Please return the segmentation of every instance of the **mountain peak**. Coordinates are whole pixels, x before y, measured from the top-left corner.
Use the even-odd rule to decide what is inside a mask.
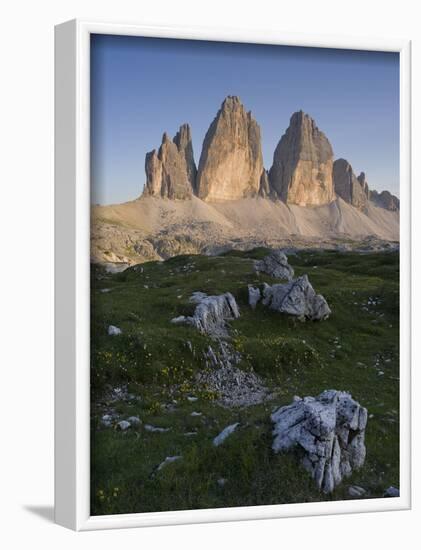
[[[284,202],[306,206],[313,206],[331,203],[334,197],[332,174],[333,160],[333,150],[326,136],[317,127],[314,120],[301,110],[294,113],[291,117],[289,126],[279,142],[275,150],[273,164],[269,172],[270,185],[276,193]]]
[[[247,113],[238,96],[227,96],[223,102],[205,137],[199,164],[196,187],[199,198],[209,201],[234,200],[250,196],[256,196],[260,188],[260,182],[263,170],[263,160],[261,146],[260,127],[250,113]]]

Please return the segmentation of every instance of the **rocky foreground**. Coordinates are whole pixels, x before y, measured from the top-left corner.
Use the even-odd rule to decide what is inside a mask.
[[[368,498],[399,496],[399,255],[396,251],[376,252],[302,250],[287,254],[258,249],[245,252],[233,251],[217,256],[190,255],[137,265],[115,274],[93,265],[91,378],[92,400],[92,509],[95,514],[121,513]]]

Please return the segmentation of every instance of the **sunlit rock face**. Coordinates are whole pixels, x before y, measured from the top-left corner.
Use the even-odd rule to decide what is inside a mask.
[[[250,113],[246,111],[239,98],[235,96],[227,96],[206,134],[199,163],[196,186],[198,197],[208,202],[240,199],[245,197],[256,196],[261,188],[261,180],[263,172],[263,162],[261,144],[260,127]]]
[[[293,114],[290,120],[290,125],[276,147],[274,154],[273,164],[269,172],[269,178],[272,190],[283,202],[305,206],[316,206],[330,203],[335,198],[332,175],[333,161],[333,150],[325,134],[319,130],[313,119],[302,111]]]

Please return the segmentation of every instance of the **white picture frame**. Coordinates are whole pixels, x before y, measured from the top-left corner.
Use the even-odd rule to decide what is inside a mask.
[[[411,503],[410,422],[411,416],[410,319],[410,137],[411,128],[410,107],[410,73],[411,41],[370,38],[364,40],[341,36],[293,35],[280,32],[225,30],[201,28],[159,27],[78,20],[73,20],[57,26],[55,32],[55,519],[58,524],[76,530],[86,530],[269,518],[410,509]],[[90,413],[89,366],[90,343],[89,322],[90,298],[89,256],[90,218],[90,135],[89,112],[90,86],[90,33],[288,45],[311,47],[399,52],[400,59],[400,370],[400,497],[391,498],[230,508],[177,511],[106,516],[91,516],[89,492],[90,460]]]

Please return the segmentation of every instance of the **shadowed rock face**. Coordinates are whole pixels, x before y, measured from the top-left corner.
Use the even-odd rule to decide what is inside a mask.
[[[195,189],[197,170],[194,159],[190,126],[187,124],[183,124],[180,128],[173,140],[177,147],[181,156],[184,157],[188,179],[190,183],[193,190]]]
[[[313,119],[304,112],[300,111],[293,114],[288,128],[275,149],[273,164],[269,172],[269,178],[272,189],[280,199],[287,203],[305,206],[314,206],[331,203],[334,198],[334,193],[332,176],[333,156],[332,148],[327,138],[317,127]]]
[[[357,178],[362,188],[365,195],[366,195],[367,199],[369,198],[369,189],[368,184],[366,180],[366,177],[364,172],[361,172],[359,176]]]
[[[224,101],[214,120],[210,126],[205,137],[199,164],[196,189],[198,197],[208,202],[240,199],[245,197],[256,196],[259,192],[261,179],[263,171],[263,162],[261,148],[260,128],[250,112],[246,112],[239,98],[234,96],[228,96]]]
[[[359,178],[356,177],[350,164],[346,160],[341,158],[335,161],[333,165],[333,173],[334,189],[336,194],[348,203],[362,211],[364,211],[368,204],[368,186],[365,180],[365,174],[361,172]]]
[[[270,184],[268,174],[268,172],[264,169],[262,172],[260,180],[259,196],[263,198],[265,198],[269,197],[271,192],[270,188]]]
[[[172,141],[165,132],[158,153],[154,150],[146,154],[145,163],[145,170],[147,179],[145,187],[144,194],[150,196],[159,196],[164,198],[177,199],[186,199],[191,198],[193,191],[196,172],[196,168],[194,162],[190,128],[187,124],[181,126],[179,131]]]
[[[374,190],[371,190],[369,195],[370,201],[372,201],[375,205],[390,211],[398,211],[400,208],[400,203],[399,199],[388,191],[383,191],[380,193]]]

